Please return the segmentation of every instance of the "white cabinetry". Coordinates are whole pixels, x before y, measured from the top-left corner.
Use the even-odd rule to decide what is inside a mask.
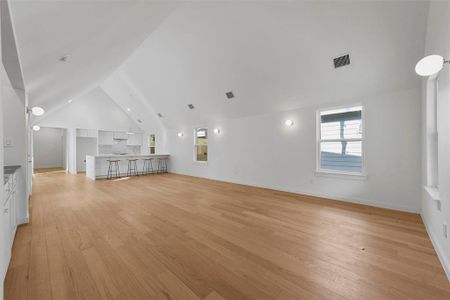
[[[128,138],[128,134],[125,132],[114,132],[113,134],[113,138],[116,139],[127,140]]]
[[[131,146],[141,146],[142,144],[142,134],[129,134],[127,144]]]
[[[101,145],[113,145],[113,132],[109,131],[99,131],[98,134],[98,144]]]
[[[98,135],[98,131],[93,129],[77,129],[77,137],[86,137],[97,138]]]
[[[0,246],[4,249],[1,249],[3,254],[1,258],[1,279],[5,275],[9,262],[11,255],[11,251],[17,227],[16,210],[17,179],[17,172],[9,175],[4,175],[9,177],[4,184],[4,198],[3,203],[0,204],[1,210],[0,226],[5,232],[1,245]]]

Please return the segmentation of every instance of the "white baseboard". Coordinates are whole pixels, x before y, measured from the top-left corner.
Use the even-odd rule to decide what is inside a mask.
[[[29,223],[29,219],[27,216],[26,218],[22,218],[17,220],[17,225],[29,224],[27,223]]]
[[[429,236],[435,250],[443,268],[446,274],[449,281],[450,283],[450,265],[444,250],[442,248],[436,236],[429,226],[425,217],[421,214],[421,216],[427,232]]]
[[[375,207],[399,211],[413,213],[420,213],[420,209],[402,206],[383,203],[375,202],[369,200],[357,198],[341,197],[336,197],[336,196],[324,193],[306,192],[292,192],[294,193],[311,196],[329,199],[330,200],[334,200],[353,203],[358,204],[366,205]]]
[[[202,178],[219,181],[249,186],[262,188],[275,190],[301,195],[317,197],[321,198],[325,198],[329,200],[334,200],[359,204],[377,207],[387,209],[413,213],[420,213],[420,208],[414,208],[384,203],[375,202],[366,199],[345,197],[341,197],[325,193],[320,193],[308,191],[300,190],[288,189],[283,187],[277,186],[271,186],[252,183],[246,182],[242,182],[235,180],[229,180],[206,177],[196,176],[189,174],[170,170],[170,173],[177,174],[194,177]]]

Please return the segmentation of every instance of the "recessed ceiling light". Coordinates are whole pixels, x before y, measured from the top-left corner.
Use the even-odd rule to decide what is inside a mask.
[[[36,125],[35,125],[31,128],[35,131],[39,131],[41,129],[40,126]]]
[[[177,133],[178,137],[183,137],[184,136],[183,132],[179,132]]]
[[[129,108],[127,108],[127,111],[130,112],[132,110]]]
[[[293,126],[294,124],[295,123],[291,120],[286,120],[285,123],[286,126],[289,127]]]
[[[63,56],[59,58],[59,61],[63,62],[67,62],[68,60],[68,56],[66,55],[67,56]]]
[[[212,131],[216,134],[220,134],[221,132],[222,131],[218,128],[216,128]]]
[[[71,99],[66,102],[71,103],[74,101]]]
[[[137,120],[138,123],[142,123],[143,121],[140,119]]]
[[[226,92],[226,95],[227,99],[231,99],[235,97],[232,91],[228,91],[230,92]]]
[[[195,108],[193,104],[188,104],[188,108],[190,109],[194,109]]]
[[[160,113],[156,114],[158,115],[158,117],[162,118],[164,116]]]

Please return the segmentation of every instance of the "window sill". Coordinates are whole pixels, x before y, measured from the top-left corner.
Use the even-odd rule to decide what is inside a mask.
[[[194,165],[195,164],[206,166],[208,165],[208,161],[194,161]]]
[[[363,173],[359,174],[360,173],[353,173],[337,172],[321,170],[317,170],[313,173],[318,177],[326,177],[343,179],[358,180],[367,180],[367,174]]]
[[[438,201],[440,202],[441,200],[438,188],[434,186],[424,186],[424,188],[428,194],[430,198],[434,200],[434,201]]]

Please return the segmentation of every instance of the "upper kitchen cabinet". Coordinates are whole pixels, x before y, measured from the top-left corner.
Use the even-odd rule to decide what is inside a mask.
[[[113,135],[113,139],[120,140],[128,140],[128,134],[125,132],[114,132]]]
[[[112,131],[99,131],[98,134],[98,144],[101,145],[113,145],[113,135],[114,135]]]
[[[98,136],[98,131],[93,129],[77,129],[77,137],[84,137],[97,138]]]
[[[128,134],[128,139],[127,144],[133,146],[141,146],[142,144],[142,134],[135,133],[137,134]]]

